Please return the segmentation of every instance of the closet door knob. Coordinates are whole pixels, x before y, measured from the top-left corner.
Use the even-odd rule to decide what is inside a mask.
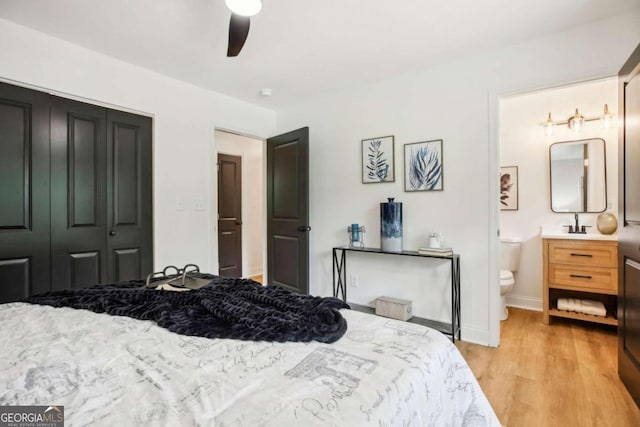
[[[111,230],[109,233],[110,236],[114,236],[118,233],[114,230]]]

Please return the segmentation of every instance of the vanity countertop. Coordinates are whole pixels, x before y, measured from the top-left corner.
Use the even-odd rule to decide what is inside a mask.
[[[607,235],[599,233],[589,232],[585,234],[571,234],[564,230],[545,230],[543,229],[541,233],[541,238],[552,239],[564,239],[585,240],[618,241],[617,233],[611,235]]]

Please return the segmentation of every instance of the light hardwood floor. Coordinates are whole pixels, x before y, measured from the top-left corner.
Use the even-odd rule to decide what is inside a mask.
[[[469,364],[502,424],[506,426],[616,426],[640,426],[640,411],[624,387],[617,374],[617,336],[614,328],[555,318],[549,326],[542,325],[542,313],[538,312],[509,308],[509,318],[501,324],[501,345],[496,349],[459,341],[457,346]]]
[[[261,284],[265,284],[263,282],[263,276],[261,273],[260,275],[250,276],[249,279],[253,280]]]

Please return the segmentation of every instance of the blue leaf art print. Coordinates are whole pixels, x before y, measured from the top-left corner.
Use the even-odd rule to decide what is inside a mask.
[[[369,145],[368,162],[367,166],[368,172],[368,177],[372,180],[376,180],[383,181],[387,178],[389,170],[389,166],[382,150],[381,149],[382,140],[372,140]]]
[[[393,136],[388,137],[375,138],[362,141],[362,165],[363,175],[362,179],[363,183],[369,183],[394,182],[393,158],[394,140]]]
[[[442,140],[430,141],[405,145],[405,191],[434,191],[443,189]]]

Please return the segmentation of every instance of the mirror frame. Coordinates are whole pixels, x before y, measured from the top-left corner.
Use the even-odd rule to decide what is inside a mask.
[[[608,202],[607,183],[607,166],[606,145],[606,141],[602,138],[584,138],[586,139],[562,141],[555,142],[550,145],[548,150],[549,166],[549,199],[551,211],[555,213],[564,213],[564,214],[572,212],[583,213],[601,213],[606,211]],[[603,142],[604,168],[604,193],[605,199],[604,208],[599,211],[564,211],[558,212],[553,209],[552,170],[551,148],[557,144],[591,141],[594,140],[599,140]]]

